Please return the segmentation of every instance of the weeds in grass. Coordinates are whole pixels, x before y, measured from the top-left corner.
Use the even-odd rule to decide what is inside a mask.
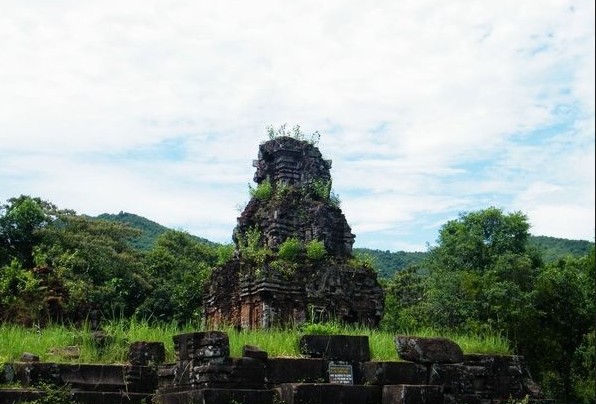
[[[137,341],[163,342],[166,353],[166,362],[175,362],[175,355],[172,337],[178,334],[200,331],[204,331],[201,327],[191,324],[180,327],[174,323],[157,325],[141,320],[115,320],[104,323],[105,340],[98,340],[88,327],[78,328],[67,325],[51,325],[42,329],[28,328],[7,324],[0,324],[0,363],[17,361],[23,352],[29,352],[40,356],[41,361],[67,363],[125,363],[130,343]],[[264,330],[238,330],[231,326],[218,328],[229,335],[231,357],[241,357],[243,345],[257,346],[267,352],[270,357],[300,357],[298,342],[301,335],[308,334],[341,335],[368,335],[372,359],[379,361],[398,360],[394,341],[395,333],[358,326],[343,325],[337,322],[328,322],[323,324],[312,323],[286,328],[275,328]],[[459,345],[465,353],[504,354],[511,354],[511,348],[507,340],[498,334],[447,334],[431,329],[412,330],[400,334],[426,337],[441,336],[451,339]],[[78,346],[78,357],[60,355],[60,348]]]

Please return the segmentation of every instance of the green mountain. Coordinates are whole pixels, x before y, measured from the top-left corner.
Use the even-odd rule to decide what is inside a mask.
[[[354,248],[354,254],[358,257],[372,261],[374,267],[377,271],[380,277],[384,278],[388,278],[392,277],[394,273],[407,267],[421,262],[426,255],[426,252],[408,252],[402,251],[394,252],[365,248]]]
[[[132,241],[133,246],[141,250],[149,250],[153,245],[158,237],[162,234],[171,229],[141,216],[134,214],[120,211],[122,212],[115,214],[102,213],[94,218],[122,223],[130,226],[141,231],[140,236]],[[214,245],[218,244],[203,238],[192,235],[196,240],[207,244]]]
[[[392,277],[394,273],[407,267],[421,262],[426,256],[427,252],[408,252],[402,251],[394,252],[363,248],[354,248],[355,255],[360,255],[367,258],[372,261],[381,278],[388,278]],[[531,236],[529,238],[529,244],[539,250],[545,263],[549,263],[568,256],[577,257],[587,255],[595,243],[583,240],[574,240],[543,236]]]
[[[594,246],[594,242],[583,240],[574,240],[543,236],[530,236],[529,244],[539,249],[542,253],[542,257],[545,263],[549,263],[569,255],[577,257],[586,255]]]

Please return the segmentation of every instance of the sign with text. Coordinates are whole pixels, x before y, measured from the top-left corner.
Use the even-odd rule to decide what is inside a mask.
[[[328,367],[329,379],[329,383],[338,384],[346,384],[353,385],[353,378],[352,365],[348,364],[342,364],[334,362],[330,362]]]

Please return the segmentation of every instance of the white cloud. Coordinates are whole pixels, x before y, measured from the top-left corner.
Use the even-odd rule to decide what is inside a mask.
[[[526,2],[442,1],[341,1],[283,3],[264,0],[254,2],[126,1],[83,2],[62,0],[50,3],[33,1],[5,4],[0,19],[0,142],[0,197],[8,198],[21,193],[42,194],[59,205],[85,213],[127,210],[175,227],[183,226],[216,239],[230,233],[238,213],[232,208],[244,200],[259,142],[265,139],[265,125],[300,124],[305,132],[321,131],[321,153],[334,161],[332,176],[356,236],[376,248],[421,245],[436,238],[437,222],[456,217],[458,212],[494,206],[528,212],[535,232],[546,231],[578,239],[594,232],[574,223],[546,218],[559,205],[562,217],[572,210],[594,220],[594,3],[587,0]],[[184,153],[173,160],[129,155],[134,151],[166,147],[164,141],[180,145]],[[557,190],[545,193],[540,184],[549,184]]]

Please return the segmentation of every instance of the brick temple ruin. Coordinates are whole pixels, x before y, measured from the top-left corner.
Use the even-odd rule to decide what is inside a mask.
[[[325,320],[336,319],[343,322],[377,326],[383,316],[384,302],[383,291],[373,270],[352,256],[352,247],[355,237],[344,215],[330,192],[331,186],[331,161],[323,158],[318,148],[312,143],[283,135],[261,144],[259,148],[258,159],[252,163],[256,170],[254,180],[258,187],[270,186],[270,192],[265,195],[254,194],[238,219],[233,235],[236,250],[233,260],[215,270],[206,285],[203,311],[206,324],[212,326],[226,324],[246,328],[266,328],[278,325],[299,324],[309,320]],[[293,263],[280,260],[278,254],[280,248],[287,239],[297,240],[303,248]],[[322,259],[308,258],[304,247],[313,242],[323,243],[326,253]],[[252,234],[254,246],[262,252],[262,259],[255,259],[247,253],[247,243]]]

